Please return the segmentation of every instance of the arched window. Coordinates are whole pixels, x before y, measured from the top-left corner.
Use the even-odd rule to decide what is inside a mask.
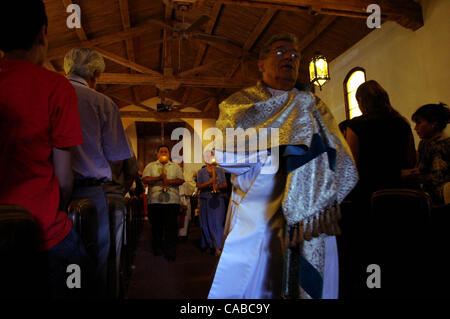
[[[344,81],[344,91],[346,110],[346,118],[349,119],[358,116],[362,114],[358,106],[357,101],[355,97],[356,91],[360,84],[366,81],[366,77],[364,68],[356,67],[349,72],[346,77]]]

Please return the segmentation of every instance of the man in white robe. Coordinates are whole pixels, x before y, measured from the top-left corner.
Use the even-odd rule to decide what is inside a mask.
[[[245,89],[232,95],[220,105],[220,115],[216,125],[226,136],[226,129],[279,128],[279,137],[276,142],[270,135],[267,147],[237,146],[230,149],[220,142],[216,143],[216,157],[220,165],[232,175],[233,190],[226,220],[224,246],[208,298],[234,299],[293,298],[338,298],[338,259],[335,235],[339,233],[337,225],[338,205],[356,184],[357,173],[347,145],[327,107],[310,92],[300,92],[294,88],[298,75],[299,57],[296,37],[290,34],[274,36],[261,50],[258,66],[263,79],[254,87]],[[270,150],[270,156],[264,156],[266,150]],[[248,141],[252,133],[248,130]],[[281,166],[277,170],[277,160]]]
[[[192,170],[190,170],[186,167],[185,167],[183,161],[178,165],[183,169],[184,183],[179,186],[180,203],[181,209],[184,209],[183,226],[179,230],[178,234],[179,238],[183,239],[187,239],[189,227],[189,223],[192,218],[191,215],[191,208],[190,197],[195,190],[196,184],[193,178]]]

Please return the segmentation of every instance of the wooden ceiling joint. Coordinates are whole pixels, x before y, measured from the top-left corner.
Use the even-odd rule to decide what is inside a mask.
[[[122,25],[124,30],[127,30],[131,28],[130,14],[129,9],[129,0],[119,0],[120,11],[121,15]],[[134,43],[132,38],[125,39],[125,44],[128,60],[133,63],[136,62],[134,47]],[[137,104],[141,100],[138,92],[136,87],[131,87],[132,97],[133,95],[133,99]],[[133,68],[129,68],[129,73],[133,74],[136,72]]]
[[[367,11],[368,6],[374,3],[374,0],[319,0],[260,0],[256,1],[240,0],[219,0],[219,2],[224,4],[245,6],[263,8],[272,8],[282,10],[300,12],[308,12],[318,14],[366,19],[371,13]],[[423,26],[423,19],[422,10],[420,4],[412,0],[385,0],[376,2],[380,7],[382,16],[388,20],[395,21],[404,27],[409,29],[416,30]]]

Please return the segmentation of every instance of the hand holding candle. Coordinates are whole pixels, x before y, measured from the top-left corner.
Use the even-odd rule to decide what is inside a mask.
[[[166,155],[162,155],[159,160],[163,165],[167,163],[168,161],[168,157]]]
[[[212,168],[212,177],[213,189],[212,193],[216,193],[218,189],[218,186],[216,182],[216,171],[214,166],[210,167]]]
[[[168,188],[167,190],[168,185],[167,176],[167,171],[165,165],[163,165],[162,175],[163,179],[164,186],[163,187],[163,192],[167,192]]]

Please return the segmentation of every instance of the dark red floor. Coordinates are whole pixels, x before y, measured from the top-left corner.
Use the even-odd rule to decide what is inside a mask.
[[[141,237],[138,246],[134,263],[135,268],[131,277],[125,299],[206,299],[212,282],[218,257],[200,251],[200,243],[201,233],[198,225],[191,225],[188,236],[188,240],[184,242],[179,242],[177,246],[177,256],[175,262],[169,262],[162,256],[153,256],[151,249],[151,227],[148,221],[145,221]]]

